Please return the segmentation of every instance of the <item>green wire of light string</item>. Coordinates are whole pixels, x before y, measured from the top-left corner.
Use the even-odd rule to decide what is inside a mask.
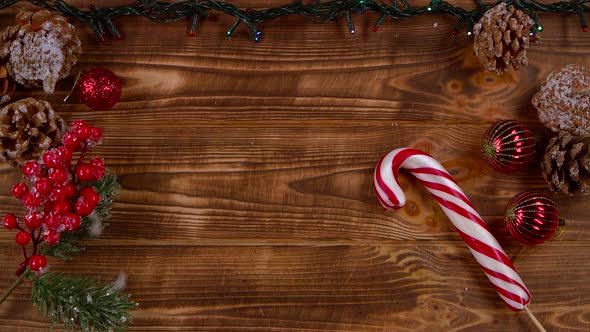
[[[128,5],[83,10],[70,5],[62,0],[25,0],[31,4],[58,12],[62,15],[74,18],[89,25],[102,40],[109,30],[116,38],[119,32],[113,23],[114,19],[126,16],[141,16],[153,21],[163,23],[177,21],[188,17],[193,21],[195,16],[206,16],[214,12],[233,16],[238,24],[243,23],[250,28],[252,35],[256,41],[261,32],[256,28],[257,23],[265,22],[281,17],[295,15],[302,16],[318,23],[328,22],[348,17],[350,13],[371,13],[378,14],[379,18],[404,19],[424,15],[449,15],[457,20],[457,27],[465,26],[468,32],[484,13],[498,3],[485,3],[480,0],[476,0],[476,8],[467,10],[442,0],[432,0],[427,7],[413,7],[408,0],[393,1],[386,3],[370,0],[341,0],[319,1],[309,4],[298,1],[290,4],[258,10],[241,9],[228,2],[209,0],[187,0],[175,2],[168,2],[149,0],[138,0]],[[534,20],[537,31],[542,31],[542,26],[538,20],[538,14],[543,13],[568,14],[579,16],[582,27],[585,23],[583,14],[590,11],[590,0],[562,1],[546,4],[530,1],[523,0],[519,1],[503,1],[528,14]],[[5,0],[0,5],[0,9],[12,6],[20,0]]]

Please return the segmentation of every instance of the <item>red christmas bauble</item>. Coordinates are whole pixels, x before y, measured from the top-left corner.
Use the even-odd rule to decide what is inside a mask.
[[[481,144],[481,151],[487,163],[498,172],[507,173],[512,173],[523,169],[528,166],[535,156],[535,138],[533,133],[523,124],[514,120],[505,120],[496,123],[487,130]]]
[[[80,78],[78,85],[78,90],[81,101],[86,105],[95,110],[107,110],[111,108],[120,100],[121,94],[121,83],[119,78],[110,70],[102,68],[94,68],[84,73]]]
[[[559,222],[558,210],[553,200],[545,193],[534,191],[525,191],[513,197],[507,206],[505,212],[505,218],[507,231],[518,241],[527,245],[535,245],[543,243],[553,236],[558,226]]]

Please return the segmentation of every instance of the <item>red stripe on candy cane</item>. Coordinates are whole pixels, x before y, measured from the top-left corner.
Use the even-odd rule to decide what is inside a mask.
[[[374,187],[380,202],[387,209],[399,209],[404,205],[406,200],[398,180],[398,173],[400,169],[404,168],[417,178],[433,196],[455,227],[499,295],[509,308],[515,311],[523,310],[530,301],[530,294],[526,287],[517,273],[512,263],[490,231],[488,226],[479,215],[454,179],[443,166],[423,151],[407,148],[395,150],[385,155],[379,162],[375,170],[374,179]]]

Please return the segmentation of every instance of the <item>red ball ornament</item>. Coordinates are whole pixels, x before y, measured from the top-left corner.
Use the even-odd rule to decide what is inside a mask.
[[[486,162],[494,169],[499,172],[506,173],[512,173],[523,169],[528,166],[534,158],[535,148],[535,138],[533,133],[523,124],[514,120],[505,120],[496,123],[486,131],[481,144],[481,151]]]
[[[553,200],[545,193],[534,191],[525,191],[513,197],[507,206],[505,212],[505,218],[507,231],[518,241],[527,245],[535,245],[540,244],[548,240],[555,232],[559,223],[558,210]]]
[[[84,73],[80,78],[78,85],[78,90],[81,101],[86,105],[95,110],[107,110],[111,108],[120,100],[121,94],[121,83],[119,78],[110,70],[102,68],[94,68]]]

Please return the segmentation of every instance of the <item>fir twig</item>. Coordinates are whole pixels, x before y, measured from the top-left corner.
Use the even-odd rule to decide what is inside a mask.
[[[103,221],[111,217],[110,212],[114,199],[118,195],[120,188],[116,175],[108,173],[100,181],[92,182],[85,182],[80,185],[85,186],[91,186],[95,188],[97,192],[101,197],[101,200],[91,215],[83,218],[82,223],[79,229],[73,232],[69,232],[63,233],[59,243],[53,246],[45,246],[42,254],[56,257],[65,260],[71,260],[73,255],[84,251],[85,247],[80,242],[92,237],[94,232],[90,229],[94,226],[101,228],[104,226]]]
[[[33,304],[37,306],[40,314],[49,318],[51,327],[58,324],[65,330],[73,330],[78,327],[82,332],[99,332],[108,331],[123,332],[130,323],[132,318],[128,311],[136,307],[137,303],[129,300],[129,295],[120,293],[118,289],[112,284],[103,282],[95,278],[70,276],[65,274],[49,273],[35,280],[32,287],[31,300]]]

